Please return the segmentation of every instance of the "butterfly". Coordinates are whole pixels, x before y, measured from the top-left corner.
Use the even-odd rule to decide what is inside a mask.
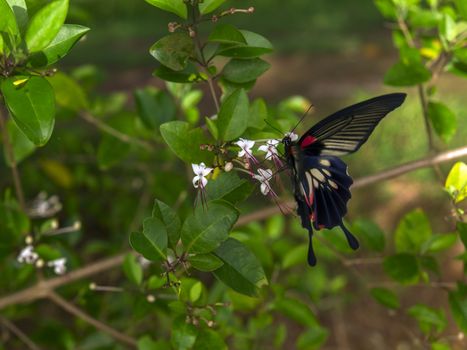
[[[292,178],[294,195],[297,205],[297,214],[301,217],[301,226],[309,231],[309,243],[307,260],[310,266],[317,265],[312,243],[313,230],[328,229],[339,226],[345,235],[350,247],[355,250],[359,247],[358,239],[343,225],[343,218],[347,212],[347,203],[351,197],[350,186],[354,183],[347,170],[347,166],[339,157],[357,151],[366,141],[379,122],[390,112],[397,108],[405,101],[406,93],[392,93],[373,98],[353,105],[343,109],[325,118],[312,127],[297,140],[293,140],[292,133],[287,134],[282,140],[284,146],[286,162],[292,173]]]

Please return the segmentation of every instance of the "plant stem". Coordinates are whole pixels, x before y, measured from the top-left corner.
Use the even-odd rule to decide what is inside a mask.
[[[97,329],[109,335],[115,339],[133,348],[137,348],[137,341],[134,339],[116,330],[104,323],[92,317],[74,305],[70,303],[55,292],[50,292],[48,298],[57,305],[59,306],[69,313],[81,319],[95,327]]]
[[[429,121],[428,106],[424,87],[422,84],[418,84],[417,86],[423,115],[425,127],[428,139],[429,152],[433,152],[437,150],[436,149],[434,143],[432,130]]]
[[[130,136],[119,131],[111,127],[100,120],[96,118],[87,112],[84,111],[79,114],[81,118],[82,118],[99,129],[111,135],[116,138],[125,143],[134,144],[145,149],[149,151],[154,151],[153,145],[149,143]]]
[[[24,194],[19,173],[12,145],[10,141],[8,132],[6,124],[6,118],[3,113],[3,106],[0,106],[0,130],[1,128],[3,142],[8,159],[9,159],[12,173],[15,189],[18,201],[22,210],[25,211],[26,209]]]
[[[12,333],[19,339],[31,350],[41,350],[41,348],[34,343],[26,334],[13,323],[7,319],[1,316],[0,317],[0,324],[1,324]]]

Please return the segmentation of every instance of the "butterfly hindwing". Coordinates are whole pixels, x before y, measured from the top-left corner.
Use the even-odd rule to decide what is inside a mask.
[[[303,152],[309,155],[317,155],[340,156],[357,151],[366,141],[371,133],[379,122],[390,112],[402,104],[406,96],[404,93],[394,93],[373,98],[348,107],[337,112],[327,117],[312,127],[302,136],[298,142]]]

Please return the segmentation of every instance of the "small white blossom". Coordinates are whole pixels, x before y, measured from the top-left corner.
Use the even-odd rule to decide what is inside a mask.
[[[272,170],[268,169],[260,169],[262,168],[258,169],[258,175],[254,175],[254,178],[260,182],[261,183],[260,188],[263,195],[267,195],[272,190],[269,184],[269,182],[272,177]]]
[[[298,135],[292,132],[288,132],[284,134],[286,135],[285,136],[290,138],[292,142],[293,141],[297,141],[299,137],[298,136]]]
[[[252,147],[254,146],[255,142],[256,141],[254,141],[241,138],[236,142],[234,143],[242,149],[238,152],[238,157],[242,157],[253,158],[252,153]]]
[[[195,175],[192,182],[193,182],[193,186],[196,188],[200,187],[203,188],[205,187],[208,181],[205,177],[210,174],[213,169],[208,167],[203,163],[198,164],[192,164],[192,168]]]
[[[258,150],[265,152],[266,152],[266,154],[265,158],[268,159],[276,157],[278,157],[277,145],[278,145],[280,141],[275,139],[272,139],[267,141],[266,145],[263,145],[258,148]]]
[[[34,264],[39,257],[37,253],[34,251],[34,247],[32,245],[28,245],[24,248],[23,248],[17,258],[18,263]]]
[[[58,275],[63,275],[65,272],[66,274],[66,258],[59,258],[48,262],[46,266],[53,267],[54,271],[54,273]]]

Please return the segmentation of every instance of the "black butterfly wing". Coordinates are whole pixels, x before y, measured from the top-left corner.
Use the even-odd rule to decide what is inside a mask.
[[[402,93],[392,93],[373,98],[353,105],[343,109],[335,113],[320,121],[306,132],[300,139],[298,143],[305,154],[312,155],[340,156],[357,151],[366,141],[371,133],[379,122],[383,118],[390,112],[400,106],[405,100],[406,94]]]
[[[317,230],[324,228],[330,229],[336,226],[340,226],[344,232],[349,244],[352,249],[357,249],[359,245],[357,240],[347,229],[343,224],[342,219],[347,212],[347,203],[351,197],[350,188],[353,182],[352,178],[347,174],[347,166],[343,161],[336,157],[332,156],[304,156],[302,171],[298,176],[298,180],[295,191],[295,198],[297,202],[297,213],[301,218],[302,227],[306,228],[310,234],[309,241],[308,261],[311,266],[316,265],[316,260],[312,246],[312,240],[313,228]]]

